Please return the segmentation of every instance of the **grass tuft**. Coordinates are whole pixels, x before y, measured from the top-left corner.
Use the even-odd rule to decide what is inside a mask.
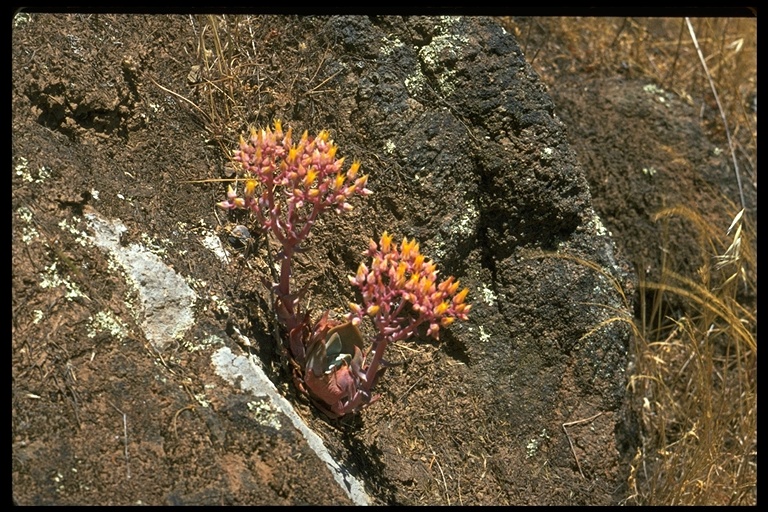
[[[622,76],[646,80],[673,93],[699,110],[702,124],[711,140],[728,143],[741,197],[723,200],[724,210],[730,212],[731,226],[722,225],[723,212],[703,212],[685,205],[664,209],[653,217],[657,223],[685,222],[698,235],[701,264],[691,276],[675,267],[675,246],[668,240],[661,240],[662,257],[657,282],[645,281],[645,269],[638,271],[639,312],[631,319],[633,335],[632,357],[635,365],[629,384],[629,396],[640,425],[640,443],[629,465],[627,504],[647,505],[710,504],[755,504],[757,464],[756,221],[744,207],[743,184],[756,190],[757,116],[757,24],[755,18],[629,18],[535,17],[502,19],[505,27],[517,37],[526,57],[545,82],[554,87],[560,75]],[[618,313],[610,322],[627,319]]]
[[[677,208],[661,212],[657,217],[662,222],[675,215],[686,215],[700,228],[704,247],[722,249],[711,256],[695,277],[684,276],[663,267],[661,282],[639,282],[641,310],[650,309],[634,341],[635,371],[630,381],[630,391],[641,426],[641,446],[632,464],[629,485],[631,490],[630,503],[653,505],[755,504],[756,500],[757,446],[757,378],[756,304],[745,297],[754,297],[756,284],[745,276],[754,275],[756,260],[752,252],[733,249],[752,247],[738,212],[730,229],[717,232],[691,210]],[[674,317],[664,313],[663,305],[670,295],[683,300],[684,310]],[[650,291],[654,301],[649,306],[642,291]]]

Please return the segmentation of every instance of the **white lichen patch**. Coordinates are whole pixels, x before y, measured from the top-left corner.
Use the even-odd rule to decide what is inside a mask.
[[[280,417],[280,410],[269,401],[267,400],[257,402],[253,401],[247,403],[248,408],[253,412],[255,420],[262,425],[276,429],[281,428]]]
[[[533,457],[537,452],[542,441],[550,439],[545,427],[539,436],[530,440],[526,447],[527,458]]]
[[[412,96],[419,96],[423,91],[425,87],[426,83],[426,79],[419,69],[414,72],[414,73],[405,78],[404,83],[408,92]]]
[[[69,301],[79,297],[86,297],[77,284],[72,281],[69,277],[63,274],[59,265],[62,261],[56,260],[46,267],[40,276],[40,287],[46,289],[63,288],[65,291],[65,298]],[[42,238],[34,224],[33,217],[33,213],[27,206],[21,206],[15,212],[20,221],[23,223],[21,229],[21,239],[26,245]],[[77,242],[84,246],[88,245],[86,234],[78,230],[64,218],[58,225],[63,231],[75,234]],[[48,242],[43,240],[44,245],[49,246]],[[76,224],[78,220],[76,216],[73,220]]]
[[[79,297],[86,297],[75,283],[71,281],[65,276],[63,276],[58,273],[57,266],[58,262],[54,261],[52,264],[45,268],[40,281],[39,286],[44,289],[60,288],[59,287],[66,289],[64,297],[69,301]]]
[[[23,176],[23,172],[27,169],[28,165],[28,160],[24,157],[19,157],[17,158],[18,162],[14,167],[15,170],[17,175],[22,176]]]
[[[455,226],[455,232],[460,235],[465,236],[471,236],[475,231],[479,217],[479,212],[473,203],[465,203],[461,217]]]
[[[125,337],[128,330],[127,326],[118,318],[114,314],[112,311],[100,311],[89,318],[89,327],[87,335],[89,338],[93,338],[98,334],[102,332],[107,332],[113,337],[120,338]]]
[[[183,344],[184,348],[191,352],[195,352],[211,348],[215,346],[222,345],[224,344],[223,340],[219,337],[214,335],[209,335],[211,336],[206,337],[201,340],[192,340],[188,341]]]
[[[225,251],[220,239],[215,233],[211,232],[207,232],[201,239],[202,245],[209,250],[214,253],[217,258],[224,263],[228,264],[229,260],[226,251]]]
[[[489,341],[491,337],[489,333],[486,333],[482,324],[479,328],[480,334],[479,338],[481,342],[485,342]]]
[[[58,225],[62,230],[75,236],[75,241],[80,245],[84,247],[92,245],[89,236],[85,231],[78,228],[77,226],[81,219],[74,215],[71,219],[66,218],[61,220]]]
[[[16,211],[17,217],[22,221],[21,234],[21,239],[26,245],[40,238],[40,234],[33,223],[33,213],[27,206],[20,206]]]
[[[204,393],[196,393],[198,394],[194,394],[194,396],[196,400],[201,406],[205,408],[209,408],[210,406],[210,402],[207,397]]]
[[[672,96],[668,92],[654,84],[648,84],[643,87],[644,91],[649,94],[654,95],[656,100],[661,103],[670,106],[667,102],[668,96]]]
[[[443,63],[457,61],[460,56],[460,48],[469,42],[468,38],[462,34],[453,32],[453,27],[461,18],[445,16],[440,19],[440,23],[437,28],[440,33],[431,39],[429,44],[422,47],[419,51],[419,56],[425,67],[437,76],[441,92],[445,95],[450,95],[454,90],[453,76],[457,73],[452,69],[445,69]]]
[[[205,290],[208,286],[208,282],[204,280],[196,278],[192,276],[185,276],[184,278],[187,283],[192,289],[197,290]]]
[[[146,233],[141,233],[140,238],[144,248],[152,253],[162,257],[167,255],[167,248],[173,246],[173,242],[168,239],[159,239]]]
[[[440,262],[446,257],[447,253],[446,247],[453,247],[458,243],[457,239],[465,239],[473,236],[475,232],[479,218],[479,214],[473,203],[465,203],[458,220],[454,217],[446,219],[440,229],[441,233],[438,233],[433,242],[433,245],[429,248],[429,252],[435,262]]]
[[[24,182],[41,184],[51,177],[52,173],[51,169],[44,166],[39,167],[35,176],[29,168],[27,159],[23,157],[18,157],[19,163],[14,168],[17,176],[21,177]]]
[[[396,145],[391,139],[387,139],[385,142],[384,148],[384,152],[391,155],[394,154],[394,153],[396,149]]]
[[[225,300],[221,298],[214,294],[209,297],[209,299],[213,304],[215,310],[225,315],[229,315],[230,311],[228,306]]]
[[[36,309],[31,313],[33,313],[33,317],[32,322],[34,325],[40,324],[38,323],[44,318],[44,314],[41,310],[37,309]]]
[[[598,236],[612,236],[611,234],[604,225],[598,215],[593,214],[588,224],[589,232],[594,234]]]
[[[403,46],[403,42],[398,39],[400,38],[394,38],[392,41],[385,37],[383,43],[380,48],[380,54],[383,56],[388,56],[396,49]]]
[[[480,289],[480,293],[483,300],[488,306],[493,307],[495,306],[497,299],[495,292],[489,288],[486,284],[483,284]]]
[[[456,70],[446,70],[442,73],[441,73],[438,79],[438,84],[441,92],[443,96],[448,96],[452,95],[455,91],[455,86],[453,78],[456,74]]]
[[[649,94],[663,94],[666,92],[665,91],[654,84],[648,84],[643,87],[644,91]]]
[[[33,216],[32,212],[28,207],[24,206],[20,206],[16,211],[18,218],[28,224],[32,222]]]

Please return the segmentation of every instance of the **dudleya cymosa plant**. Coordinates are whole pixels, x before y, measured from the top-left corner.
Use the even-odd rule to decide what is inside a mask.
[[[226,200],[217,204],[224,209],[246,209],[252,212],[263,231],[271,233],[281,246],[279,282],[275,286],[277,312],[289,335],[289,346],[293,356],[304,362],[305,319],[299,310],[299,295],[291,293],[290,280],[293,256],[310,233],[312,227],[320,214],[329,209],[342,213],[353,209],[349,201],[353,195],[367,196],[373,192],[366,188],[367,176],[358,177],[360,162],[354,161],[347,171],[343,171],[344,158],[336,158],[337,147],[330,139],[326,130],[311,138],[306,130],[298,141],[293,140],[291,129],[284,133],[280,121],[274,121],[274,130],[268,128],[259,130],[251,128],[249,139],[240,138],[240,149],[235,151],[233,159],[240,164],[244,186],[241,196],[230,184]]]
[[[367,176],[358,177],[360,163],[356,161],[346,171],[342,170],[344,158],[336,158],[337,149],[326,130],[311,138],[306,131],[298,142],[293,142],[291,130],[283,132],[280,122],[276,121],[273,129],[251,130],[248,140],[242,138],[233,159],[241,164],[244,186],[242,196],[230,185],[226,200],[217,204],[224,209],[246,209],[252,212],[262,230],[273,235],[281,245],[279,282],[273,284],[276,312],[287,334],[287,345],[294,368],[294,378],[300,389],[308,392],[320,408],[332,418],[356,412],[378,399],[370,392],[384,367],[383,354],[390,343],[406,339],[414,335],[421,324],[428,324],[427,335],[437,338],[441,327],[446,327],[457,319],[466,320],[471,306],[465,303],[468,289],[459,290],[459,282],[452,276],[438,283],[436,265],[421,255],[416,241],[404,239],[399,247],[385,231],[378,244],[372,240],[364,254],[371,258],[370,268],[363,262],[349,281],[361,291],[362,304],[350,304],[351,311],[344,322],[329,319],[328,311],[312,326],[308,312],[301,311],[301,293],[291,293],[292,260],[320,214],[331,208],[342,214],[353,209],[349,201],[353,195],[367,196],[372,192],[366,188]],[[365,317],[370,319],[376,333],[368,348],[359,328]]]

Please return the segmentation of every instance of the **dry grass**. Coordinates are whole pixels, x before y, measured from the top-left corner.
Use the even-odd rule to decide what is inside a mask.
[[[199,65],[190,74],[189,81],[193,84],[194,99],[204,117],[204,123],[212,139],[221,145],[225,152],[236,146],[240,134],[248,132],[248,126],[269,126],[275,118],[286,120],[301,117],[310,131],[321,129],[317,105],[329,89],[327,84],[338,72],[334,73],[325,48],[307,45],[302,36],[302,19],[271,16],[219,15],[202,15],[191,19],[198,38],[196,50]],[[313,71],[308,74],[301,71],[308,68]]]
[[[634,321],[634,370],[629,390],[640,424],[641,444],[631,465],[627,503],[648,505],[697,504],[756,504],[757,415],[756,278],[756,222],[741,212],[743,197],[723,201],[734,221],[731,226],[714,226],[693,208],[679,207],[658,212],[655,220],[662,223],[681,218],[698,232],[704,264],[693,277],[674,272],[674,251],[665,239],[661,250],[671,256],[662,262],[660,282],[639,281],[640,313]],[[694,18],[689,23],[682,18],[529,18],[506,20],[507,27],[516,34],[535,69],[551,84],[562,73],[587,72],[610,75],[620,73],[652,81],[701,109],[701,118],[711,137],[727,142],[735,165],[739,180],[747,187],[756,187],[756,20],[752,18]],[[685,306],[674,311],[670,304]]]
[[[261,111],[261,100],[265,85],[260,72],[265,66],[260,57],[263,43],[266,39],[265,28],[268,23],[252,23],[251,16],[222,16],[202,15],[193,18],[192,22],[197,38],[196,54],[198,65],[191,70],[188,80],[193,86],[199,110],[203,114],[205,126],[213,140],[220,144],[227,153],[235,144],[238,134],[246,131],[243,123]],[[250,46],[244,42],[250,39]]]
[[[757,387],[756,306],[742,303],[741,297],[754,295],[756,287],[756,262],[749,233],[739,217],[729,230],[716,231],[691,210],[679,208],[660,212],[658,219],[663,222],[669,217],[682,215],[696,221],[706,246],[718,249],[695,277],[682,276],[664,267],[660,283],[640,282],[641,295],[641,324],[634,348],[636,368],[629,385],[640,418],[642,443],[632,464],[629,501],[644,504],[752,504],[756,503],[757,413]],[[684,299],[686,311],[674,318],[663,313],[669,295]],[[649,305],[643,298],[649,295],[654,298]]]
[[[756,185],[756,160],[757,18],[690,18],[692,35],[685,18],[542,17],[537,18],[506,19],[505,24],[518,38],[526,56],[540,75],[550,83],[563,73],[586,72],[613,75],[620,73],[630,77],[645,78],[665,89],[676,93],[690,104],[699,108],[703,122],[713,136],[725,141],[724,117],[732,139],[732,151],[747,163],[739,170],[745,186]],[[714,84],[723,115],[712,91],[710,78]],[[706,71],[700,59],[699,49],[706,64]]]

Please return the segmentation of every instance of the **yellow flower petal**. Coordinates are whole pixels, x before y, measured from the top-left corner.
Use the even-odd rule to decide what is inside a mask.
[[[386,253],[390,251],[392,239],[392,236],[390,235],[385,231],[384,231],[381,237],[381,250]]]

